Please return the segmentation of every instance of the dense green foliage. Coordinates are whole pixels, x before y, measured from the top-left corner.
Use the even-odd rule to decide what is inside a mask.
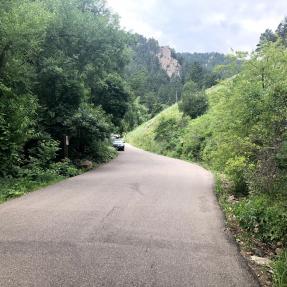
[[[221,79],[225,78],[231,75],[226,75],[221,71],[215,71],[215,67],[222,65],[224,66],[229,64],[230,62],[229,56],[224,55],[219,53],[214,52],[212,53],[177,53],[176,56],[182,67],[181,76],[184,83],[191,80],[197,84],[199,88],[208,88],[212,86]]]
[[[44,166],[63,157],[62,147],[64,135],[68,135],[70,139],[70,156],[74,159],[87,157],[100,162],[107,153],[106,142],[112,130],[116,127],[120,129],[130,101],[130,92],[121,76],[124,68],[128,62],[127,49],[127,34],[119,29],[117,18],[108,11],[101,0],[83,1],[79,0],[67,1],[52,0],[46,1],[5,1],[1,4],[0,17],[1,21],[0,30],[0,131],[0,153],[2,160],[0,164],[0,175],[5,176],[21,176],[22,169],[36,167],[40,163]],[[39,149],[49,150],[54,149],[46,161],[47,154],[39,155]]]
[[[105,161],[114,156],[114,151],[109,146],[110,133],[115,129],[122,130],[124,117],[132,102],[131,92],[123,78],[123,70],[128,61],[127,47],[130,36],[119,28],[116,17],[107,10],[102,0],[47,0],[1,1],[0,18],[0,151],[1,200],[20,194],[31,188],[52,181],[58,177],[72,176],[78,173],[72,163],[87,158],[97,162]],[[69,156],[73,162],[64,161],[63,140],[66,135],[70,137]]]
[[[181,103],[179,105],[180,110],[186,115],[190,116],[192,118],[196,118],[200,116],[205,113],[206,109],[207,111],[208,103],[207,98],[204,92],[204,91],[199,90],[199,88],[197,84],[191,80],[184,85],[183,90]]]
[[[21,170],[21,176],[18,176],[16,179],[11,177],[0,178],[0,203],[12,198],[18,197],[26,193],[59,181],[65,178],[77,175],[81,173],[81,170],[77,167],[69,160],[65,160],[60,162],[53,163],[45,166],[38,161],[38,164],[33,164],[31,168],[27,167]]]

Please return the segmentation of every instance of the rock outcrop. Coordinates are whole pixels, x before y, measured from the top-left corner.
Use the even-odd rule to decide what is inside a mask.
[[[163,46],[165,47],[160,47],[160,51],[157,56],[158,56],[159,61],[162,68],[167,74],[170,78],[174,76],[180,76],[180,71],[181,67],[178,61],[173,57],[172,56],[172,49],[167,46]]]

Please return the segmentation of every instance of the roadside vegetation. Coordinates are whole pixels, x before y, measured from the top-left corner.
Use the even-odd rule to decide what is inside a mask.
[[[145,123],[127,135],[127,140],[131,143],[144,149],[165,155],[204,164],[217,174],[219,188],[217,193],[221,204],[226,213],[227,220],[233,228],[239,243],[245,247],[245,251],[249,255],[273,259],[273,278],[274,286],[287,286],[287,265],[286,258],[287,236],[287,131],[287,50],[282,38],[278,35],[275,42],[262,41],[259,48],[247,61],[240,53],[241,70],[239,74],[211,88],[204,91],[197,88],[194,82],[187,82],[183,88],[183,94],[181,102],[164,111],[151,120]]]
[[[1,203],[9,199],[21,196],[28,192],[32,191],[39,188],[44,187],[50,184],[55,183],[68,177],[74,176],[80,174],[81,170],[72,164],[68,159],[64,161],[55,163],[49,166],[44,168],[39,166],[38,167],[34,166],[31,170],[28,169],[22,170],[22,174],[17,179],[13,178],[2,178],[0,182],[0,203]]]

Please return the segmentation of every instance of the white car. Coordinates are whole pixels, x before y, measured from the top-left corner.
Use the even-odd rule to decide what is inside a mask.
[[[119,151],[124,151],[125,149],[125,145],[123,140],[119,138],[120,139],[115,138],[117,139],[113,139],[112,143],[114,148],[118,150]]]

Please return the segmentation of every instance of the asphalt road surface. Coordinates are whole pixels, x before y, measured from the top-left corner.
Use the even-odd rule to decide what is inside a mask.
[[[7,287],[17,286],[21,287],[32,286],[38,287],[65,286],[81,287],[114,286],[160,286],[164,287],[175,286],[217,286],[221,287],[228,286],[258,286],[257,281],[240,255],[235,244],[225,233],[223,217],[213,192],[213,178],[211,174],[199,166],[142,151],[128,145],[126,151],[121,153],[117,159],[95,170],[0,205],[0,286]]]

